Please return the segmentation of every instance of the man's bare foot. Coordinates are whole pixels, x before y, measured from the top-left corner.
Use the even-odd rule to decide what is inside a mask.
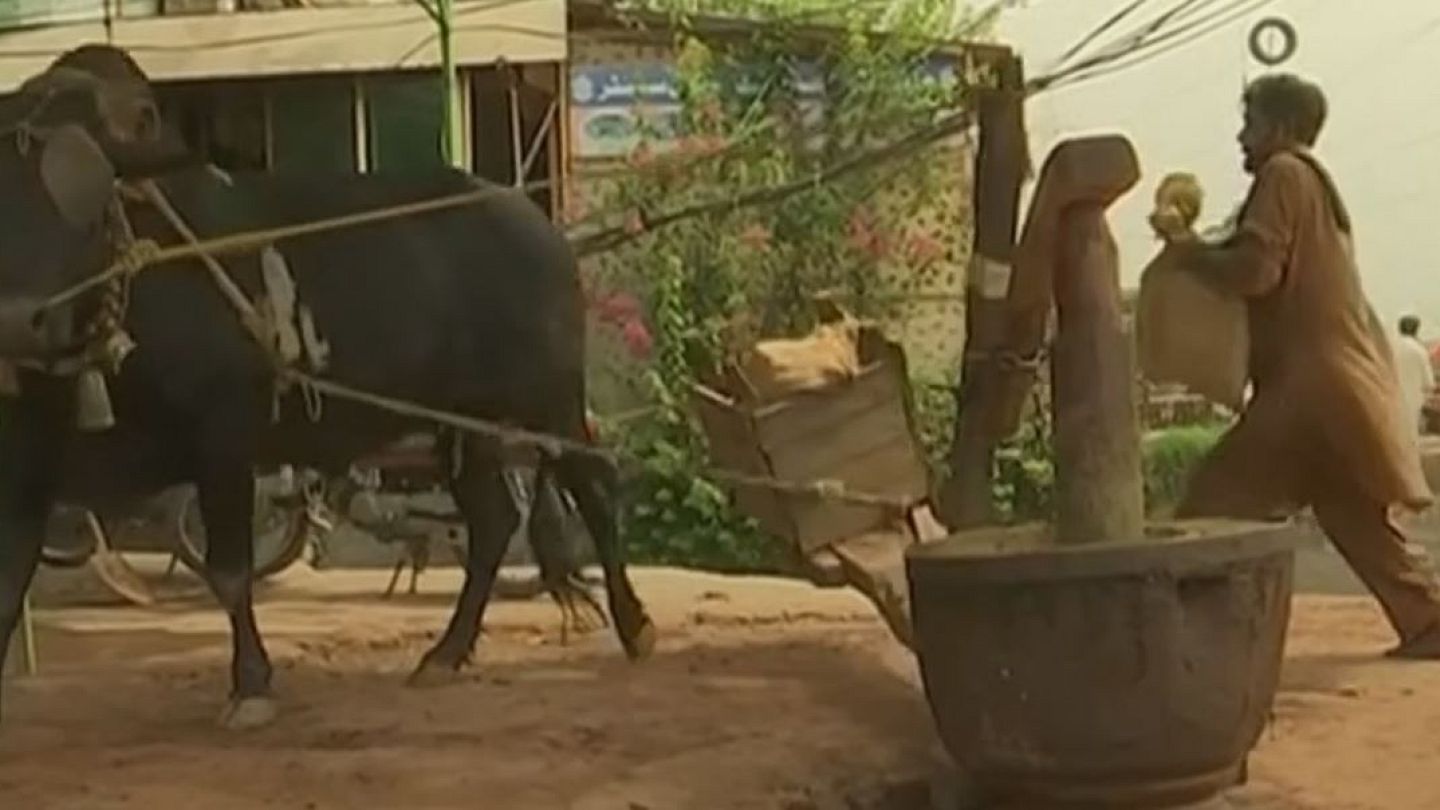
[[[1415,637],[1386,652],[1386,657],[1394,659],[1413,660],[1440,660],[1440,622],[1438,622]]]

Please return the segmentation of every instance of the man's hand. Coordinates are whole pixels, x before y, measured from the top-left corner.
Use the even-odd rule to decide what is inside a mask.
[[[1172,243],[1195,239],[1196,235],[1193,230],[1187,223],[1184,215],[1176,206],[1164,206],[1156,210],[1149,215],[1148,221],[1155,233],[1168,243]]]

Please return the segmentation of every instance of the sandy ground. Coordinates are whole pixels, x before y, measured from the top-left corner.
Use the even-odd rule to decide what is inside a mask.
[[[381,602],[385,572],[318,573],[298,567],[264,590],[260,619],[275,660],[283,715],[274,727],[246,735],[223,734],[212,725],[224,694],[228,646],[224,619],[201,593],[172,593],[155,609],[75,607],[40,612],[43,675],[10,682],[0,740],[0,807],[42,810],[228,810],[242,808],[444,808],[618,810],[829,810],[920,810],[928,806],[923,786],[939,758],[912,662],[857,595],[775,580],[722,578],[660,570],[637,572],[637,582],[664,634],[656,657],[640,666],[626,663],[609,631],[559,646],[553,607],[544,601],[495,604],[475,672],[466,682],[434,690],[407,690],[400,681],[444,621],[457,580],[453,570],[427,573],[420,596]],[[1285,675],[1272,726],[1252,761],[1252,784],[1232,797],[1234,806],[1251,810],[1403,810],[1440,807],[1435,740],[1440,737],[1440,665],[1389,663],[1376,656],[1390,639],[1369,602],[1351,597],[1301,597],[1297,605]]]

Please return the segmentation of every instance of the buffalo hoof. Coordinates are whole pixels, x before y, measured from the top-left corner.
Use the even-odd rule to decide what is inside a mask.
[[[653,652],[657,642],[658,634],[653,621],[647,616],[642,614],[637,628],[627,633],[622,634],[621,641],[627,656],[631,661],[641,661],[649,658]]]
[[[415,670],[406,680],[406,687],[420,689],[437,688],[456,684],[466,680],[460,666],[427,659],[422,661]]]
[[[271,697],[252,697],[231,700],[222,712],[218,724],[227,731],[246,731],[260,728],[270,724],[278,717],[278,706]]]

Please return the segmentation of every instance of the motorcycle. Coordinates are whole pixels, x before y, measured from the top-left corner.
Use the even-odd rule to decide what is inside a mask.
[[[155,601],[153,589],[124,558],[125,553],[169,553],[171,559],[167,577],[180,563],[201,576],[204,572],[205,540],[196,490],[193,485],[180,485],[124,508],[96,511],[69,504],[58,505],[49,519],[41,553],[42,562],[52,567],[72,568],[90,564],[104,585],[134,604],[147,605]],[[305,497],[295,484],[293,472],[283,470],[277,474],[257,478],[254,516],[255,536],[255,580],[261,580],[279,573],[301,558],[311,542],[316,523],[313,511],[304,509]]]
[[[403,546],[384,596],[392,596],[407,565],[411,570],[409,593],[417,593],[419,576],[428,567],[435,547],[447,549],[461,566],[466,557],[466,525],[444,485],[431,443],[419,437],[396,445],[351,467],[345,474],[328,478],[318,471],[285,467],[256,479],[254,579],[270,578],[307,556],[315,567],[324,568],[333,544],[347,533],[358,533],[376,542]],[[89,563],[106,586],[133,603],[147,606],[155,601],[153,590],[124,559],[123,553],[158,552],[172,555],[167,576],[180,564],[204,577],[206,540],[195,486],[183,484],[123,510],[95,511],[64,504],[51,517],[41,559],[50,566],[73,567]],[[496,581],[496,597],[527,599],[549,592],[562,610],[562,631],[586,632],[609,623],[604,611],[589,590],[602,582],[580,572],[586,530],[571,496],[551,486],[537,493],[534,478],[524,465],[507,465],[505,479],[521,516],[506,562],[537,562],[540,573],[529,579]],[[548,519],[532,525],[531,516],[543,512]]]

